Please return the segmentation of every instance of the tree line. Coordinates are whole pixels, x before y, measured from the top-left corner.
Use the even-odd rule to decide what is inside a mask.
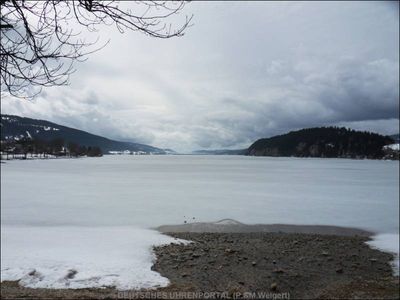
[[[354,158],[364,158],[379,159],[385,157],[383,146],[394,143],[394,140],[387,136],[383,136],[379,134],[363,131],[358,131],[342,127],[319,127],[317,128],[310,128],[289,132],[289,133],[259,140],[252,144],[247,151],[247,155],[266,156],[286,156],[309,157],[331,157]]]
[[[58,138],[48,141],[24,137],[18,140],[13,139],[3,140],[1,142],[1,152],[7,159],[19,157],[20,158],[25,159],[29,157],[40,157],[44,158],[51,157],[80,157],[84,156],[93,157],[98,157],[103,155],[101,148],[96,146],[87,146],[89,147],[72,142],[66,142],[63,138]]]

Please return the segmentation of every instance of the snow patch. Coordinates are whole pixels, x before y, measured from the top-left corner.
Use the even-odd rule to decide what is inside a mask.
[[[393,144],[387,145],[382,148],[386,149],[390,149],[392,150],[399,151],[400,149],[400,145],[398,142],[397,144]]]
[[[395,256],[393,263],[392,261],[393,272],[394,270],[394,275],[399,275],[399,242],[400,244],[399,238],[399,234],[397,233],[384,233],[380,234],[374,235],[372,240],[367,242],[367,243],[370,247],[378,249],[387,252],[393,253]]]
[[[161,287],[169,285],[169,281],[158,273],[150,270],[155,257],[151,250],[152,246],[180,242],[185,242],[161,234],[156,231],[125,226],[105,227],[81,227],[77,226],[35,227],[2,225],[1,232],[1,280],[20,280],[20,284],[26,287],[37,288],[77,288],[114,286],[119,290]]]

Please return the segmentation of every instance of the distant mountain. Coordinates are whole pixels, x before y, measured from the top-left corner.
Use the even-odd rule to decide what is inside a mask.
[[[127,150],[136,152],[140,151],[148,153],[161,154],[166,154],[165,150],[147,145],[129,142],[124,142],[112,140],[101,136],[92,134],[84,131],[56,124],[48,121],[28,118],[11,115],[1,114],[1,140],[18,140],[26,138],[41,140],[46,141],[51,141],[57,139],[63,139],[66,144],[71,143],[75,143],[87,147],[92,146],[100,147],[104,154],[110,151],[123,151]]]
[[[227,149],[223,149],[221,150],[197,150],[192,152],[192,154],[201,155],[243,155],[246,153],[247,149],[239,149],[231,150]]]
[[[383,158],[385,154],[382,147],[396,142],[390,137],[368,132],[362,132],[344,128],[334,127],[321,127],[319,128],[312,128],[289,132],[289,133],[268,138],[259,139],[249,147],[246,153],[247,155],[262,156],[284,156],[307,157],[328,157],[351,158],[370,158],[374,159]]]

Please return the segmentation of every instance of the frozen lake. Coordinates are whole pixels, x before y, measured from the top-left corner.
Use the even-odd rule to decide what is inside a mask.
[[[314,224],[348,226],[366,229],[398,240],[399,224],[399,163],[394,161],[281,158],[232,156],[106,156],[101,158],[13,161],[1,165],[2,276],[2,280],[22,278],[25,285],[36,287],[78,287],[116,284],[118,288],[145,287],[168,284],[168,280],[149,270],[152,257],[149,251],[152,244],[168,242],[173,240],[147,229],[158,225],[198,221],[204,222],[230,218],[249,224],[262,223]],[[118,259],[107,265],[97,262],[108,259],[113,250]],[[64,278],[70,269],[78,270],[77,275],[71,279]],[[26,274],[34,269],[38,272],[38,277]],[[86,260],[81,257],[82,252],[90,258]],[[119,248],[128,248],[125,252]],[[136,250],[129,252],[129,247]]]
[[[380,232],[398,232],[399,202],[399,163],[394,161],[280,158],[228,156],[106,156],[102,158],[14,161],[2,165],[1,172],[2,223],[9,225],[74,225],[107,226],[130,225],[150,227],[166,224],[178,224],[186,221],[214,221],[225,218],[231,218],[246,223],[266,223],[319,224],[353,226]]]

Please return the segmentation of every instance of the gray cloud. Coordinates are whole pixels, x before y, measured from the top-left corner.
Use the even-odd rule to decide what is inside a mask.
[[[346,59],[340,62],[336,62],[333,66],[307,63],[307,67],[283,62],[272,62],[271,66],[267,68],[265,85],[261,90],[266,92],[265,97],[253,100],[239,99],[222,99],[221,104],[225,110],[215,111],[207,116],[205,124],[210,124],[224,133],[219,137],[219,141],[223,146],[228,147],[238,143],[248,143],[257,138],[284,132],[291,129],[313,126],[344,124],[350,125],[352,122],[367,121],[369,125],[374,120],[389,120],[398,118],[399,108],[398,98],[399,94],[397,75],[399,71],[397,62],[383,60],[366,62]],[[235,137],[230,137],[225,133],[226,129],[235,134]],[[393,127],[390,132],[395,132],[397,127]]]
[[[304,127],[327,125],[340,125],[387,134],[397,132],[399,124],[399,18],[393,11],[397,7],[377,2],[259,2],[219,3],[202,2],[189,4],[187,13],[195,13],[194,25],[182,39],[156,40],[135,33],[119,34],[110,27],[101,31],[101,39],[112,41],[107,47],[91,56],[88,61],[79,65],[69,87],[48,89],[32,103],[2,98],[2,112],[47,119],[117,139],[130,140],[183,151],[201,148],[235,148],[246,147],[256,139]]]

